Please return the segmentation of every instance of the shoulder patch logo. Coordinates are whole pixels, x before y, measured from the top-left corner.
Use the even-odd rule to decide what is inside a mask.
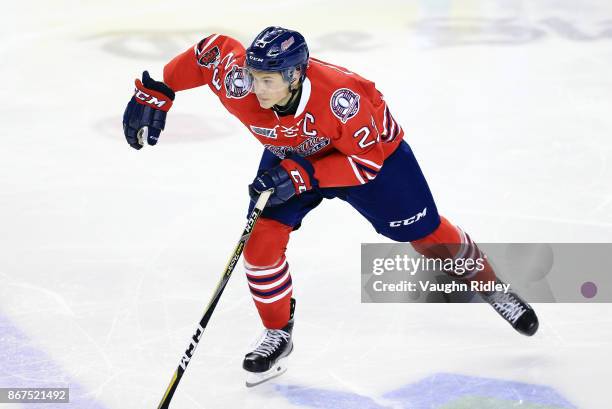
[[[277,135],[275,129],[271,128],[258,127],[253,125],[249,125],[252,132],[256,134],[264,137],[273,139],[277,139]]]
[[[220,58],[220,51],[218,46],[214,46],[214,47],[208,50],[203,50],[204,42],[206,40],[202,40],[198,45],[196,51],[197,63],[201,66],[206,68],[210,68],[218,65]]]
[[[353,117],[358,113],[360,96],[353,91],[347,88],[340,88],[334,92],[330,100],[330,107],[335,116],[340,119],[342,123],[346,123],[349,119]]]
[[[245,80],[245,76],[243,68],[234,65],[230,71],[226,75],[224,80],[224,84],[226,89],[226,94],[228,98],[235,98],[237,99],[245,97],[249,93],[249,89]]]

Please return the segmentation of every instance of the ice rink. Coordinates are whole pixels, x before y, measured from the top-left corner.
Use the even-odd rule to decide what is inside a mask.
[[[482,242],[611,242],[612,233],[612,3],[606,0],[322,1],[97,1],[31,1],[6,4],[0,19],[1,122],[0,170],[0,387],[71,387],[71,404],[0,404],[0,408],[156,409],[244,225],[250,184],[261,154],[261,146],[206,88],[179,93],[157,146],[135,151],[124,142],[120,119],[133,90],[133,81],[146,68],[159,80],[164,63],[210,33],[229,34],[246,43],[267,25],[280,25],[302,31],[315,57],[347,67],[376,82],[403,128],[427,178],[441,213]],[[609,303],[535,304],[542,325],[533,338],[519,336],[485,304],[361,304],[360,299],[360,243],[388,242],[343,201],[327,201],[308,216],[302,228],[293,234],[288,251],[297,302],[293,352],[287,374],[257,388],[245,389],[241,360],[262,329],[241,266],[235,271],[174,398],[171,408],[194,409],[332,408],[337,409],[520,409],[611,408],[612,307]],[[604,282],[599,291],[612,291]]]

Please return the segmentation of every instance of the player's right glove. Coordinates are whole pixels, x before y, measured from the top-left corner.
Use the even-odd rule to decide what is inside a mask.
[[[314,176],[314,169],[312,165],[308,160],[297,155],[293,155],[281,161],[279,165],[265,171],[256,177],[252,184],[249,187],[249,195],[254,203],[261,193],[269,189],[274,189],[274,190],[268,201],[267,206],[277,206],[286,202],[293,197],[308,191],[318,186],[318,182]]]
[[[155,145],[161,132],[165,126],[166,115],[172,104],[175,97],[175,92],[162,82],[156,81],[152,79],[147,71],[144,71],[142,75],[142,81],[136,78],[135,83],[136,88],[133,96],[126,107],[123,118],[123,126],[125,138],[130,146],[136,149],[141,149],[144,145],[144,139],[146,139],[149,145]]]

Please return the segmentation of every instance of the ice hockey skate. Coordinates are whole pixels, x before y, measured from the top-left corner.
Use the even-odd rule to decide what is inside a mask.
[[[291,298],[291,304],[290,319],[286,326],[281,329],[265,329],[263,333],[257,342],[253,350],[246,355],[243,362],[243,367],[247,372],[246,386],[251,387],[255,386],[281,375],[287,370],[286,362],[287,356],[293,351],[292,333],[294,321],[293,317],[295,306],[295,300]]]
[[[515,293],[511,291],[506,292],[500,291],[496,291],[489,294],[481,293],[482,298],[492,306],[497,313],[501,316],[518,332],[527,336],[532,336],[537,332],[539,325],[539,321],[535,312],[528,303],[523,300]]]

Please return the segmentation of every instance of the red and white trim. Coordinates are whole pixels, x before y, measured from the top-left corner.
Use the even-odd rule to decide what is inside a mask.
[[[364,178],[357,167],[353,159],[349,156],[347,159],[352,168],[353,171],[355,176],[357,179],[361,184],[365,184],[366,182],[364,179]]]
[[[210,36],[206,42],[202,47],[203,48],[199,49],[198,48],[199,43],[194,46],[194,51],[197,56],[200,51],[200,53],[206,50],[219,36],[219,34],[215,34],[215,35]]]
[[[391,114],[389,108],[385,103],[385,109],[383,117],[383,132],[381,136],[382,142],[388,143],[394,141],[401,132],[402,130],[401,126],[397,123]]]
[[[252,297],[255,301],[260,302],[265,304],[269,304],[277,301],[284,298],[286,296],[291,293],[292,289],[292,285],[291,285],[281,293],[271,298],[265,298],[259,297],[253,294],[252,293]]]
[[[476,244],[467,233],[466,233],[459,227],[457,226],[455,227],[458,232],[460,236],[461,244],[457,253],[454,257],[456,259],[462,259],[466,260],[468,259],[475,260],[479,258],[484,258],[483,254]],[[463,275],[463,277],[470,277],[476,274],[478,272],[474,270]]]
[[[275,267],[267,268],[259,268],[251,266],[245,263],[247,279],[252,296],[255,301],[262,303],[269,304],[279,300],[291,293],[292,289],[292,282],[288,264],[284,256]]]
[[[356,155],[350,155],[350,157],[364,165],[372,167],[376,171],[380,170],[383,166],[374,162],[360,157]]]
[[[375,179],[379,170],[383,167],[382,166],[370,160],[365,159],[360,157],[356,155],[351,155],[347,157],[347,158],[357,179],[362,184],[364,184],[371,180]]]

